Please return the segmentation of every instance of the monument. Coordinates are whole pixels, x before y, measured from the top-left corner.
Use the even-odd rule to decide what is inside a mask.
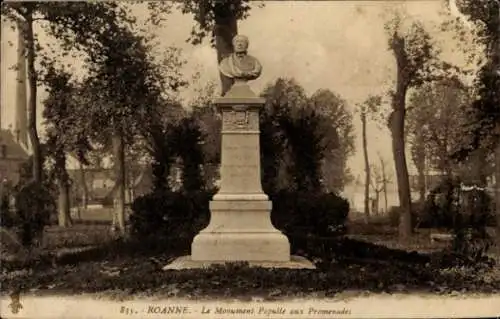
[[[272,203],[261,187],[259,111],[266,104],[264,99],[256,96],[246,82],[256,79],[261,75],[262,67],[257,59],[247,54],[248,40],[245,36],[238,35],[233,38],[234,53],[222,60],[219,66],[220,72],[234,81],[233,85],[225,95],[215,101],[222,116],[221,151],[221,163],[220,170],[221,182],[220,189],[210,202],[210,221],[208,226],[195,236],[192,243],[191,256],[180,257],[163,269],[171,269],[202,268],[215,264],[246,261],[252,266],[279,268],[315,268],[313,264],[304,258],[290,255],[290,245],[287,237],[272,225],[271,216]]]

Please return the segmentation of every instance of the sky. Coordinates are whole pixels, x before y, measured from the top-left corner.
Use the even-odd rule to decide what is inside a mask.
[[[400,2],[392,1],[266,1],[263,8],[254,5],[247,19],[239,22],[239,33],[249,36],[250,42],[249,53],[259,59],[263,67],[263,72],[260,78],[249,83],[255,92],[259,92],[269,83],[280,77],[293,77],[310,94],[321,88],[330,89],[346,100],[351,111],[371,94],[385,94],[392,87],[395,76],[395,60],[388,48],[384,24],[388,19],[390,10],[401,8],[413,19],[421,21],[428,29],[443,51],[443,59],[465,66],[465,57],[449,34],[436,31],[436,25],[443,21],[443,6],[440,0],[410,0]],[[181,94],[187,100],[193,96],[194,89],[210,81],[218,82],[218,75],[215,50],[207,43],[195,46],[186,42],[193,25],[193,17],[173,10],[164,26],[151,30],[160,36],[161,41],[160,50],[172,46],[182,49],[182,57],[188,61],[183,70],[186,79],[190,79],[197,71],[202,76]],[[8,68],[16,63],[16,33],[10,29],[6,23],[2,23],[1,54],[1,122],[2,128],[6,128],[14,121],[16,73]],[[369,153],[374,162],[378,162],[378,154],[392,164],[390,134],[386,128],[370,123],[368,129]],[[363,173],[363,157],[361,145],[361,124],[359,118],[355,116],[356,152],[349,160],[348,164],[355,176]],[[82,60],[75,59],[67,61],[73,66],[75,73],[82,74]],[[40,32],[40,43],[54,43],[54,41]],[[144,17],[145,11],[139,8],[135,12],[139,18]],[[43,136],[43,126],[40,130]],[[39,100],[43,99],[43,92]]]

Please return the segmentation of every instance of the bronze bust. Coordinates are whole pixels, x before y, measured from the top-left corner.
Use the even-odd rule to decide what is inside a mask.
[[[220,62],[219,67],[220,72],[226,76],[233,79],[238,82],[244,82],[257,79],[260,75],[262,70],[262,67],[258,60],[252,56],[247,54],[247,50],[249,45],[249,41],[247,37],[242,35],[236,35],[233,39],[232,44],[233,42],[234,53],[225,58]]]

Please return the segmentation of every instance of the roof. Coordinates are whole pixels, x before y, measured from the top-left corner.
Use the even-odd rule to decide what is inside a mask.
[[[25,148],[15,140],[14,135],[9,130],[1,129],[0,132],[0,158],[2,157],[2,153],[5,148],[5,158],[9,159],[22,160],[26,160],[29,158],[29,154]]]

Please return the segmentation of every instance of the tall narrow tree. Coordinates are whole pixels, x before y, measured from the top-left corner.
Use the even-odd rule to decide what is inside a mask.
[[[371,179],[371,173],[369,157],[368,149],[367,126],[367,118],[376,112],[378,107],[381,105],[381,96],[369,96],[359,107],[359,113],[362,125],[362,135],[363,151],[365,170],[365,177],[364,200],[364,213],[366,222],[370,221],[369,220],[370,214],[370,185],[372,184]]]
[[[380,166],[381,170],[383,187],[384,199],[384,213],[388,213],[388,199],[387,186],[390,181],[391,183],[391,179],[390,176],[387,171],[387,164],[385,160],[379,155]]]
[[[406,240],[412,235],[411,202],[411,196],[407,162],[406,157],[405,130],[406,103],[407,93],[410,88],[420,85],[432,72],[434,65],[432,63],[436,54],[429,35],[420,23],[413,21],[408,29],[404,29],[401,15],[396,12],[390,23],[385,26],[389,36],[389,47],[393,54],[396,61],[396,79],[395,88],[391,93],[391,103],[392,111],[388,120],[388,126],[391,133],[393,154],[395,165],[400,206],[401,210],[399,229],[400,240]]]

